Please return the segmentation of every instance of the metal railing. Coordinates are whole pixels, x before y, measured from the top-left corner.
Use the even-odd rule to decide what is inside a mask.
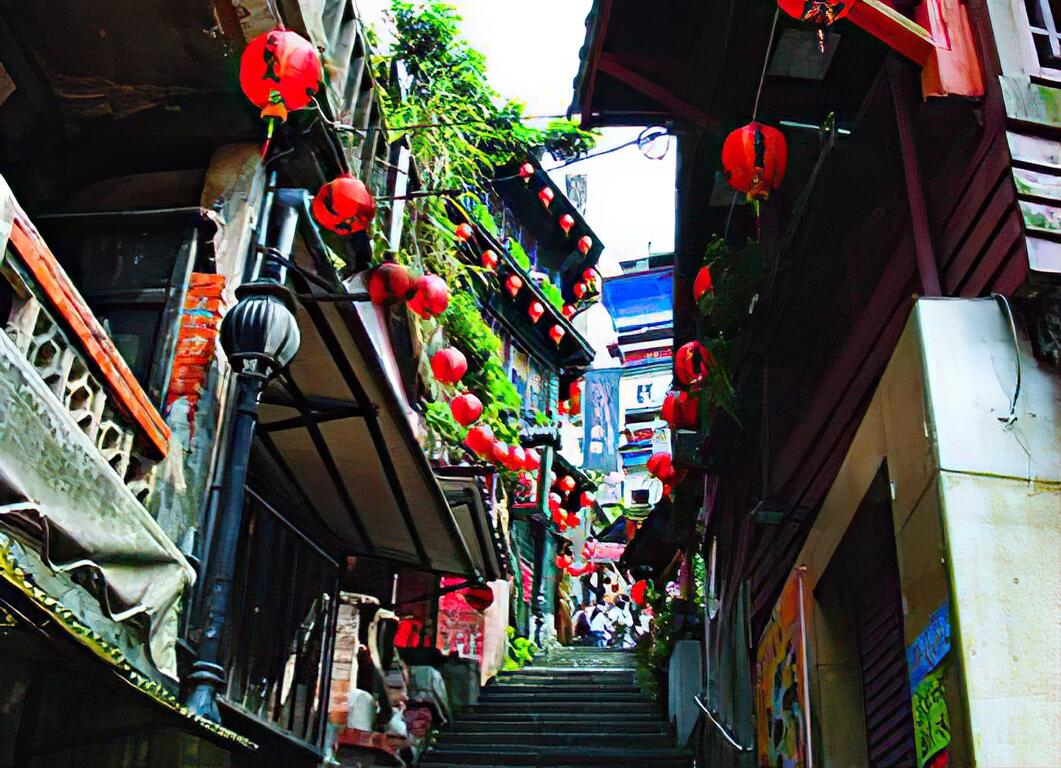
[[[321,746],[326,722],[339,581],[339,564],[255,493],[248,488],[233,596],[231,634],[225,701],[311,745]]]
[[[715,727],[729,745],[739,752],[753,752],[755,748],[740,744],[729,731],[724,724],[720,722],[702,700],[700,696],[694,694],[693,699],[708,719]]]

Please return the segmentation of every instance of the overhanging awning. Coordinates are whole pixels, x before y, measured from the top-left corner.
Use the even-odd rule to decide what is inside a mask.
[[[469,547],[473,561],[487,581],[503,578],[505,574],[501,566],[493,529],[489,514],[484,505],[477,478],[440,477],[439,480],[455,517]]]
[[[289,281],[299,295],[296,315],[301,336],[301,347],[289,367],[267,387],[260,405],[258,438],[290,486],[345,551],[390,560],[427,571],[476,578],[480,574],[467,543],[411,427],[406,401],[393,378],[394,359],[384,360],[390,345],[375,343],[383,328],[370,320],[375,308],[358,295],[345,293],[303,205],[299,238],[294,245]]]

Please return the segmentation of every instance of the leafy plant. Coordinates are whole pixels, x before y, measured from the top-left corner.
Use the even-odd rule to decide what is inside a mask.
[[[564,300],[560,289],[555,285],[551,281],[548,277],[544,277],[539,286],[546,299],[557,309],[562,309],[564,305]]]

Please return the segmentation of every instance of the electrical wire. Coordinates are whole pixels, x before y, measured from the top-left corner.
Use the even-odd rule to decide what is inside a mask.
[[[771,51],[776,33],[780,11],[777,7],[774,15],[767,47],[757,89],[752,114],[752,122],[756,120],[762,92],[768,67]]]
[[[1022,384],[1022,363],[1017,333],[1012,309],[1005,295],[993,292],[992,297],[1001,304],[1006,313],[1013,342],[1016,366],[1016,380],[1015,389],[1010,402],[1010,411],[1008,417],[999,417],[999,421],[1010,425],[1017,421],[1016,408]]]

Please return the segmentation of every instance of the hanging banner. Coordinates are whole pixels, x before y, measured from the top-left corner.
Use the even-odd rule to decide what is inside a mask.
[[[911,689],[916,689],[922,679],[941,662],[950,650],[950,641],[949,602],[944,602],[930,617],[926,627],[906,649]]]
[[[621,369],[599,369],[586,372],[583,388],[584,420],[583,469],[604,472],[612,472],[618,468],[618,449],[620,422],[619,395],[619,383],[622,373]]]
[[[802,606],[802,573],[798,568],[790,575],[772,612],[756,651],[756,679],[755,702],[756,707],[758,764],[764,766],[782,766],[786,768],[810,768],[809,715],[806,686],[807,682],[805,637]]]
[[[912,695],[912,702],[915,738],[918,760],[918,768],[924,768],[929,759],[946,749],[950,742],[950,729],[948,709],[946,704],[942,682],[942,670],[936,670],[923,676]]]

